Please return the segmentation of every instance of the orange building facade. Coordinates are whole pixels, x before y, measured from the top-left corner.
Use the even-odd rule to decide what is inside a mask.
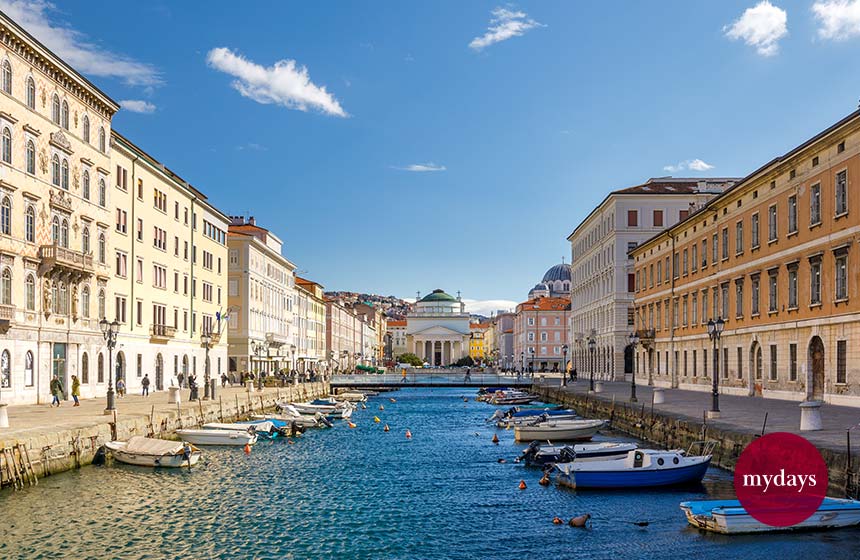
[[[860,221],[860,110],[795,148],[761,167],[723,194],[704,204],[685,220],[642,243],[630,252],[635,264],[635,319],[641,342],[636,353],[637,381],[662,386],[710,390],[714,371],[718,372],[721,393],[799,400],[815,400],[860,406]],[[707,322],[720,316],[726,324],[715,351],[707,329]]]

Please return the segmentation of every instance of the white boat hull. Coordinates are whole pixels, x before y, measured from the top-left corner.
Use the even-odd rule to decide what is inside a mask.
[[[118,461],[126,464],[149,467],[160,467],[175,468],[192,466],[198,463],[201,456],[201,452],[194,450],[188,459],[183,454],[175,455],[156,455],[126,452],[123,448],[126,442],[106,442],[105,447],[109,449],[114,459]]]
[[[740,508],[718,508],[707,514],[695,514],[687,503],[682,503],[681,507],[690,525],[708,531],[725,534],[743,534],[782,531],[811,530],[820,530],[850,527],[860,524],[860,504],[855,503],[857,507],[832,510],[826,509],[823,503],[821,508],[804,521],[788,527],[771,526],[760,522]],[[848,500],[837,500],[828,498],[829,501],[836,501],[849,502]]]
[[[582,421],[547,422],[534,426],[515,426],[515,441],[524,441],[541,440],[564,441],[590,440],[599,429],[605,426],[606,422],[601,420],[584,420]]]
[[[176,432],[182,439],[196,445],[240,446],[248,444],[252,445],[257,442],[257,435],[247,431],[214,429],[181,429]]]

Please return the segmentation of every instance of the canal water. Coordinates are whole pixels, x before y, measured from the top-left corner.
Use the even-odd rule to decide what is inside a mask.
[[[572,558],[595,559],[791,559],[860,557],[860,530],[850,529],[836,532],[725,537],[689,529],[677,504],[683,500],[732,496],[730,473],[713,468],[699,488],[627,491],[579,491],[537,485],[541,473],[512,462],[524,446],[513,443],[513,432],[489,428],[484,422],[494,407],[474,401],[472,389],[415,389],[385,394],[370,399],[367,410],[356,410],[353,430],[340,420],[334,429],[310,431],[290,446],[286,441],[260,442],[247,457],[237,448],[207,448],[200,465],[192,470],[156,470],[119,465],[89,467],[44,479],[33,489],[0,492],[0,559],[87,558],[160,559],[521,559]],[[585,513],[594,516],[590,530],[552,525],[554,515],[565,519]],[[490,443],[494,432],[502,439],[498,446]],[[527,482],[527,490],[517,489],[521,478]],[[382,432],[386,422],[392,431]]]

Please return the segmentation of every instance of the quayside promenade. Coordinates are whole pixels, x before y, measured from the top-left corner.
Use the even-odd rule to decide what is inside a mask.
[[[254,413],[272,409],[279,400],[305,400],[328,394],[328,383],[303,383],[298,385],[282,387],[270,387],[250,392],[245,387],[218,388],[215,399],[188,401],[189,389],[181,390],[181,404],[168,403],[168,392],[158,392],[146,397],[135,394],[116,399],[116,415],[104,415],[105,398],[81,399],[80,407],[72,407],[72,401],[64,401],[59,408],[45,404],[8,406],[10,427],[0,429],[0,486],[14,484],[16,462],[19,469],[27,468],[24,462],[29,463],[38,478],[90,464],[101,446],[112,439],[125,440],[134,435],[140,435],[170,439],[177,429],[199,426],[206,422],[230,421],[245,418]]]
[[[581,378],[574,383],[560,387],[560,377],[547,374],[542,380],[539,373],[532,390],[548,401],[572,406],[581,416],[609,418],[614,428],[668,448],[686,448],[692,442],[708,438],[720,441],[713,458],[719,466],[732,470],[739,455],[746,445],[762,433],[791,432],[806,438],[820,450],[829,468],[831,494],[847,493],[853,496],[858,493],[857,467],[860,462],[860,439],[855,429],[860,421],[860,409],[826,404],[821,406],[822,430],[800,432],[800,402],[721,394],[719,399],[721,415],[715,419],[705,419],[705,412],[711,408],[712,393],[679,389],[663,389],[665,402],[656,405],[652,402],[655,386],[636,385],[638,403],[630,403],[630,382],[603,382],[602,393],[589,393],[589,380]],[[850,456],[848,448],[850,435]]]

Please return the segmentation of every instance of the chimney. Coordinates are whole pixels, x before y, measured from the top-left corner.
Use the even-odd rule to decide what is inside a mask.
[[[248,220],[248,223],[251,225],[256,225],[255,217],[254,216],[250,216]]]

